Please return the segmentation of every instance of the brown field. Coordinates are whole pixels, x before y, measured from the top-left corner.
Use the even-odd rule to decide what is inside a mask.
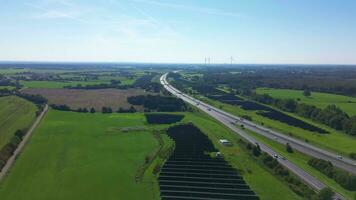
[[[101,111],[102,106],[107,106],[112,108],[115,112],[119,107],[128,108],[132,105],[127,102],[127,97],[132,96],[143,94],[149,94],[141,89],[130,89],[126,90],[112,89],[99,89],[95,90],[73,89],[58,89],[36,88],[31,88],[23,90],[24,93],[35,94],[39,94],[47,98],[50,104],[62,105],[64,104],[69,106],[73,109],[82,108],[89,108],[94,107],[97,111]],[[143,110],[143,108],[139,106],[134,106],[138,110]]]

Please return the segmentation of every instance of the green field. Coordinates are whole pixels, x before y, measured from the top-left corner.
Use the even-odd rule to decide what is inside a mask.
[[[70,112],[65,112],[50,110],[10,172],[0,187],[0,196],[2,200],[11,200],[72,199],[158,199],[158,185],[154,175],[146,173],[142,181],[135,182],[135,176],[145,161],[145,157],[154,153],[159,147],[158,142],[152,133],[168,126],[166,125],[147,125],[143,113],[129,114],[89,114]],[[296,194],[261,166],[242,149],[237,144],[238,137],[227,129],[212,119],[201,113],[187,113],[184,122],[192,122],[208,135],[232,165],[240,169],[246,181],[257,194],[263,199],[269,200],[280,199],[300,199]],[[234,147],[223,147],[216,142],[221,138],[230,139]],[[165,145],[168,139],[164,135]],[[151,172],[152,164],[147,171]]]
[[[16,96],[7,96],[5,97],[0,97],[0,149],[7,143],[8,143],[11,138],[14,134],[16,130],[20,129],[24,129],[29,127],[35,118],[36,106],[30,102]]]
[[[345,112],[352,116],[356,114],[356,98],[340,95],[325,93],[316,92],[312,92],[312,95],[309,97],[304,96],[302,90],[277,89],[265,88],[259,88],[255,90],[257,94],[268,94],[273,97],[275,98],[288,99],[296,99],[294,100],[300,99],[300,102],[308,104],[313,105],[320,108],[324,108],[329,105],[334,104],[340,108]]]

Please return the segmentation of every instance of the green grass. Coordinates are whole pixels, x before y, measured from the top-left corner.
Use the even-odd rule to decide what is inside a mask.
[[[289,113],[287,114],[294,117],[305,121],[309,123],[322,128],[330,132],[329,134],[320,134],[289,125],[281,122],[264,117],[260,115],[256,114],[256,111],[250,111],[241,109],[239,106],[235,106],[227,104],[224,104],[220,102],[205,98],[200,96],[200,98],[210,104],[223,109],[224,110],[237,116],[241,116],[246,115],[251,116],[254,122],[259,124],[263,123],[267,127],[271,128],[285,134],[292,134],[293,137],[303,140],[308,140],[309,143],[313,144],[322,148],[330,150],[344,155],[345,156],[349,156],[349,154],[356,151],[355,147],[356,145],[356,138],[330,128],[324,125],[318,124],[312,121],[298,116],[294,114]]]
[[[308,173],[324,183],[326,185],[343,196],[347,199],[351,199],[355,196],[355,192],[352,192],[347,190],[343,188],[337,183],[332,179],[307,164],[311,157],[294,150],[294,152],[292,153],[287,153],[285,145],[283,145],[267,138],[263,136],[252,132],[248,130],[244,130],[248,133],[258,140],[258,141],[263,143],[269,146],[270,147],[280,155],[284,156],[286,158],[301,168]]]
[[[18,200],[22,199],[33,200],[49,199],[53,200],[60,199],[88,199],[157,199],[157,188],[153,187],[152,182],[135,182],[136,171],[144,163],[145,157],[155,151],[158,147],[158,143],[149,130],[134,130],[126,132],[120,130],[124,127],[139,127],[145,125],[144,115],[140,114],[86,114],[70,112],[63,112],[50,110],[21,155],[18,159],[13,168],[0,187],[0,195],[2,200]]]
[[[288,99],[300,99],[300,102],[308,104],[313,105],[320,108],[324,108],[329,105],[334,104],[340,108],[351,116],[356,115],[356,98],[340,95],[325,93],[316,92],[312,92],[312,95],[309,97],[305,97],[302,90],[277,89],[265,88],[260,88],[256,89],[256,94],[268,94],[273,97],[275,98]]]
[[[28,128],[32,123],[35,118],[35,113],[37,109],[35,105],[30,102],[16,96],[8,96],[4,97],[0,97],[0,149],[6,144],[8,143],[11,138],[14,134],[16,130]]]
[[[135,182],[135,176],[144,162],[146,156],[155,155],[159,148],[158,141],[152,133],[164,129],[168,125],[148,125],[142,113],[128,114],[90,114],[70,112],[65,112],[50,110],[19,157],[10,173],[0,185],[0,196],[2,200],[11,200],[72,199],[159,199],[158,186],[155,176],[151,173],[155,164],[164,161],[155,159],[147,169],[142,181]],[[250,186],[263,200],[286,199],[301,199],[285,185],[261,166],[241,148],[237,144],[238,137],[216,121],[201,113],[186,113],[183,123],[192,122],[208,135],[230,163],[241,171],[246,181]],[[234,147],[225,147],[218,144],[219,138],[227,138],[233,143]],[[161,137],[164,142],[163,148],[167,148],[173,143],[164,133]],[[129,127],[137,128],[127,132],[121,130]],[[137,127],[143,127],[139,131]]]

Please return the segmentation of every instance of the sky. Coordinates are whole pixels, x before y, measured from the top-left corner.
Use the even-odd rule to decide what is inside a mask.
[[[0,4],[0,61],[45,61],[132,62],[183,63],[204,63],[206,57],[210,58],[211,63],[230,63],[232,58],[233,63],[268,64],[356,64],[356,1],[351,0],[167,0],[3,0]]]

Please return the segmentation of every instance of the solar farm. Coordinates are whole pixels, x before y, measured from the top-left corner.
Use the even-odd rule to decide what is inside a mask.
[[[185,124],[172,127],[167,130],[168,134],[175,142],[175,149],[173,153],[165,163],[161,171],[159,178],[160,191],[162,200],[197,199],[234,199],[255,200],[260,198],[250,188],[245,182],[240,174],[234,169],[221,157],[214,157],[208,154],[217,151],[208,137],[192,124]]]

